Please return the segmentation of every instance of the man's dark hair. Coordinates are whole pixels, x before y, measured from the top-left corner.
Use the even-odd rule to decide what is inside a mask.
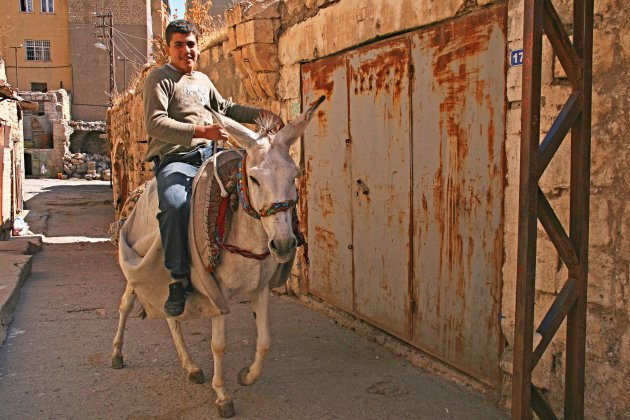
[[[174,33],[186,34],[193,34],[198,41],[198,31],[196,26],[192,22],[183,19],[179,19],[170,22],[166,28],[165,35],[166,42],[170,47],[170,42]]]

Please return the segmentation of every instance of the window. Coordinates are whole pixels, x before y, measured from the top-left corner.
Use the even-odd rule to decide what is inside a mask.
[[[51,61],[50,56],[50,40],[26,40],[26,61]]]
[[[43,92],[47,92],[47,83],[41,82],[31,82],[31,91]]]
[[[54,0],[41,0],[41,9],[42,13],[53,13],[54,11]]]
[[[33,11],[33,0],[19,0],[20,2],[20,12],[32,13]]]

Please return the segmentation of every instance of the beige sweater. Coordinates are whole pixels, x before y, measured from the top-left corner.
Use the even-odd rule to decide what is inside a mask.
[[[144,161],[150,161],[156,156],[161,158],[166,155],[183,154],[201,145],[205,145],[209,141],[202,138],[193,138],[194,125],[212,124],[211,114],[203,107],[206,103],[214,110],[242,123],[254,123],[254,119],[258,117],[260,109],[237,104],[223,98],[206,75],[198,71],[188,74],[181,73],[170,65],[166,64],[152,71],[145,81],[143,93],[146,130],[149,136],[147,153]]]

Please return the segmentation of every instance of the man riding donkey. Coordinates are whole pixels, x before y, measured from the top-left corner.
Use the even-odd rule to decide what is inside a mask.
[[[282,119],[269,111],[234,103],[223,98],[206,75],[193,69],[199,57],[198,32],[194,24],[185,20],[174,20],[167,27],[165,33],[170,62],[154,70],[145,81],[143,92],[146,130],[149,136],[148,149],[145,160],[153,162],[156,175],[159,205],[158,222],[166,269],[171,273],[172,281],[169,285],[169,293],[163,311],[172,318],[183,313],[187,295],[192,289],[190,278],[190,252],[188,246],[188,230],[192,184],[201,164],[216,151],[216,142],[227,140],[229,134],[217,124],[213,124],[211,114],[206,107],[241,123],[254,123],[258,118],[272,119],[281,127]]]

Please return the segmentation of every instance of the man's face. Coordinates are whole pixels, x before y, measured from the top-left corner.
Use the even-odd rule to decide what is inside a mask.
[[[185,73],[191,73],[193,70],[199,55],[199,49],[195,35],[189,34],[173,33],[169,46],[169,53],[171,64],[179,70]]]

